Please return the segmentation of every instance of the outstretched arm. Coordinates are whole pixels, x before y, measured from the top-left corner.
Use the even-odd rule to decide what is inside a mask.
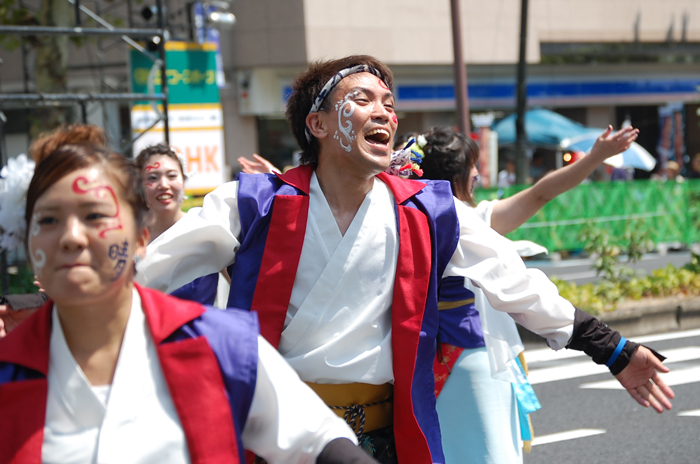
[[[671,400],[674,396],[673,390],[664,383],[659,374],[670,371],[662,362],[665,358],[659,354],[637,343],[627,340],[617,332],[586,312],[576,309],[573,334],[567,348],[583,351],[587,354],[598,364],[605,364],[621,384],[638,403],[645,407],[651,406],[659,413],[671,409]]]
[[[637,137],[640,130],[628,127],[614,133],[609,125],[607,130],[599,136],[589,154],[570,165],[550,173],[531,187],[496,203],[493,210],[491,221],[492,228],[503,235],[516,229],[530,218],[549,201],[579,184],[596,169],[599,164],[609,157],[625,151]]]
[[[526,268],[508,240],[494,231],[481,221],[473,210],[456,199],[455,205],[460,227],[460,235],[458,245],[444,272],[443,277],[459,276],[467,278],[482,290],[493,309],[507,313],[519,324],[547,339],[548,345],[554,349],[567,348],[585,352],[595,363],[606,365],[633,397],[643,405],[648,405],[660,412],[669,407],[673,392],[659,377],[659,373],[668,371],[660,362],[663,357],[653,360],[654,353],[639,344],[624,339],[620,334],[589,314],[575,308],[558,294],[556,286],[539,270]],[[499,336],[497,324],[489,328],[491,336]],[[488,318],[488,313],[483,313],[482,317]]]
[[[220,271],[231,264],[240,245],[238,239],[241,229],[238,207],[238,181],[221,184],[217,189],[205,196],[202,207],[192,208],[187,214],[148,245],[145,257],[137,263],[137,274],[134,280],[140,284],[166,293],[170,293],[197,278]]]

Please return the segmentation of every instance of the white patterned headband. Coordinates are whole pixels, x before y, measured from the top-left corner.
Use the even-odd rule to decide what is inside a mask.
[[[325,99],[332,90],[341,80],[349,75],[357,73],[366,72],[373,74],[382,80],[386,86],[385,77],[374,67],[365,64],[362,64],[343,69],[334,75],[324,86],[316,98],[308,114],[317,113]],[[310,143],[313,137],[307,125],[305,129],[306,140]]]

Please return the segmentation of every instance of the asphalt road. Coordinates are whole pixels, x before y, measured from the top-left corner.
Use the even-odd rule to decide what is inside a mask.
[[[676,397],[673,401],[673,409],[660,415],[651,409],[640,407],[622,388],[612,388],[618,384],[605,368],[593,364],[587,357],[568,350],[557,352],[546,349],[525,349],[530,369],[530,379],[543,408],[531,415],[536,438],[531,454],[525,454],[524,464],[600,463],[635,464],[658,463],[675,464],[700,462],[700,396],[698,390],[700,379],[700,330],[636,338],[669,357],[666,362],[673,372],[665,375],[665,380],[675,391]]]
[[[536,260],[526,261],[527,267],[537,268],[542,270],[547,276],[556,276],[561,279],[573,282],[579,284],[593,282],[599,279],[592,267],[592,259],[584,258],[586,259],[567,259],[559,261],[545,260]],[[642,275],[648,274],[653,270],[665,267],[669,262],[678,268],[690,262],[692,254],[688,251],[670,251],[665,254],[653,253],[645,255],[640,261],[631,266],[635,270]],[[622,257],[622,263],[626,263],[626,258]]]

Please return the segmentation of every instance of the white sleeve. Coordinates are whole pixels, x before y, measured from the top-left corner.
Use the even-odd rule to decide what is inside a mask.
[[[148,245],[145,258],[138,262],[135,280],[145,286],[169,293],[199,277],[218,272],[232,263],[239,246],[240,223],[237,205],[238,181],[223,184],[205,197],[201,208],[192,208],[187,214]]]
[[[489,201],[484,200],[478,203],[474,210],[477,215],[491,228],[491,222],[493,211],[495,206],[500,200],[497,199]],[[466,205],[464,206],[470,207]]]
[[[514,320],[528,329],[546,338],[550,346],[555,349],[563,348],[572,337],[575,308],[559,295],[556,286],[539,270],[526,268],[510,241],[487,226],[474,211],[455,199],[455,205],[460,226],[460,236],[458,246],[445,271],[444,276],[458,276],[467,278],[483,291],[491,306],[496,310],[509,313]]]
[[[355,433],[344,421],[331,411],[311,389],[301,381],[296,373],[273,347],[258,335],[258,361],[257,380],[250,410],[242,435],[242,441],[245,448],[264,458],[269,464],[282,463],[315,463],[317,457],[328,443],[337,438],[347,438],[357,445]]]

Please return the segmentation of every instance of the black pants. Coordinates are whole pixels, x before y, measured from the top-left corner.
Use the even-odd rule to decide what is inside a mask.
[[[398,460],[396,452],[395,439],[392,425],[388,427],[365,433],[360,441],[359,446],[363,448],[367,453],[382,464],[398,464]]]

